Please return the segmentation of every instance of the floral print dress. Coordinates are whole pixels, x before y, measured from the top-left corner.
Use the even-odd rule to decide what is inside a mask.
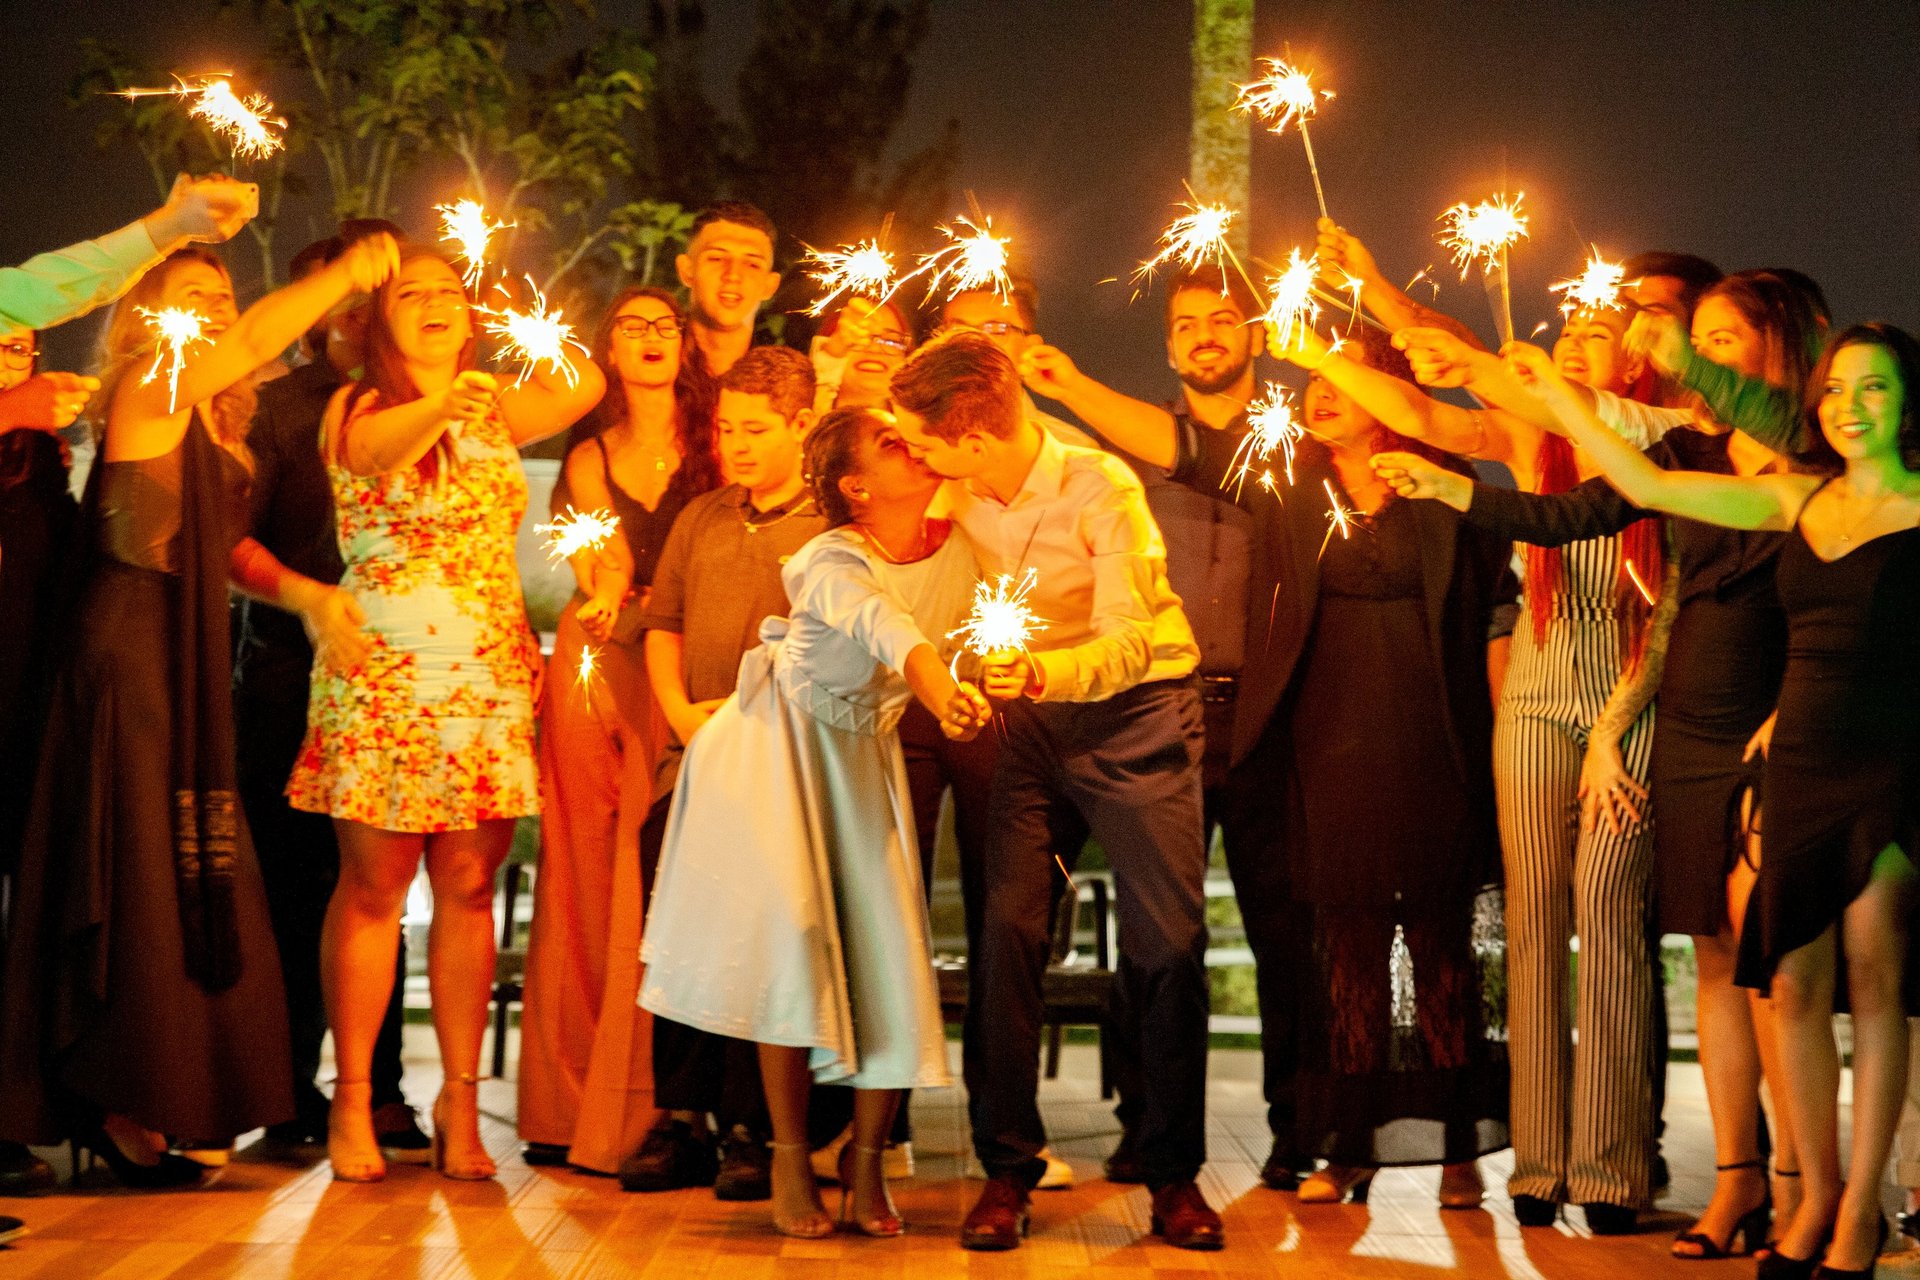
[[[453,460],[360,477],[329,459],[346,588],[365,611],[373,649],[366,661],[343,677],[316,660],[312,678],[308,730],[287,788],[292,806],[393,831],[423,833],[468,829],[485,820],[538,813],[534,702],[540,651],[527,622],[515,557],[515,536],[528,500],[524,473],[507,426],[497,413],[480,423],[447,427]],[[347,424],[381,406],[377,393],[364,395],[346,412]],[[341,440],[337,401],[324,439]]]

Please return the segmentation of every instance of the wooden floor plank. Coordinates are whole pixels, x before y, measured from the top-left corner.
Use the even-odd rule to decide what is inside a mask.
[[[1070,1045],[1061,1079],[1047,1083],[1042,1096],[1055,1152],[1074,1167],[1078,1186],[1034,1197],[1034,1233],[1024,1248],[1006,1255],[968,1255],[954,1239],[979,1184],[971,1178],[965,1110],[959,1090],[926,1091],[914,1102],[916,1178],[896,1187],[896,1200],[911,1229],[898,1241],[873,1241],[842,1232],[822,1241],[791,1241],[771,1232],[765,1204],[723,1204],[704,1191],[628,1196],[613,1179],[524,1165],[511,1127],[512,1083],[493,1080],[482,1089],[483,1135],[502,1167],[495,1182],[454,1183],[420,1167],[397,1166],[377,1185],[336,1184],[320,1159],[288,1164],[244,1150],[212,1189],[157,1195],[122,1193],[97,1174],[39,1200],[0,1200],[0,1211],[27,1219],[34,1233],[0,1252],[0,1280],[80,1277],[279,1280],[527,1280],[1019,1280],[1063,1276],[1105,1280],[1257,1280],[1277,1276],[1570,1280],[1746,1277],[1751,1262],[1696,1263],[1671,1260],[1666,1247],[1711,1190],[1711,1145],[1697,1067],[1674,1067],[1665,1147],[1677,1180],[1651,1230],[1626,1238],[1592,1240],[1576,1212],[1559,1229],[1522,1231],[1501,1191],[1511,1160],[1503,1153],[1481,1162],[1490,1198],[1477,1212],[1443,1212],[1436,1207],[1437,1170],[1389,1170],[1377,1176],[1368,1205],[1304,1205],[1257,1182],[1268,1143],[1252,1054],[1215,1053],[1203,1190],[1223,1210],[1230,1246],[1217,1255],[1181,1253],[1149,1237],[1147,1193],[1103,1182],[1100,1165],[1119,1132],[1109,1104],[1098,1099],[1091,1053]],[[436,1084],[427,1047],[409,1073],[409,1095],[425,1099]]]

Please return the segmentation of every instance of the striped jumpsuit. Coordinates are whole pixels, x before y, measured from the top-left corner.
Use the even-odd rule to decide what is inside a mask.
[[[1576,791],[1589,731],[1608,699],[1627,657],[1616,620],[1615,594],[1621,539],[1611,536],[1568,544],[1563,550],[1562,582],[1545,637],[1539,640],[1523,604],[1494,730],[1494,769],[1505,873],[1513,1170],[1508,1193],[1555,1201],[1645,1208],[1650,1197],[1653,1102],[1647,1067],[1657,992],[1646,937],[1652,853],[1650,828],[1642,823],[1617,836],[1604,828],[1580,832]],[[1651,705],[1621,739],[1625,767],[1643,785],[1647,777],[1654,713]],[[1574,1043],[1567,968],[1570,935],[1578,935],[1578,1045]]]

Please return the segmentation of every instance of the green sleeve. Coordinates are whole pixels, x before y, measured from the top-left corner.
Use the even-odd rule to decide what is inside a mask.
[[[1717,419],[1742,431],[1772,451],[1782,454],[1794,453],[1802,447],[1799,403],[1794,395],[1763,380],[1747,378],[1731,368],[1689,350],[1679,376],[1683,385],[1699,394]]]
[[[0,270],[0,328],[48,329],[112,301],[160,257],[143,225],[135,223],[99,238],[36,256],[17,267]]]

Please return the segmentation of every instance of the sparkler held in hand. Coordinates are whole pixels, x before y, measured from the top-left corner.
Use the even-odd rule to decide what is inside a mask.
[[[435,212],[442,214],[441,237],[443,241],[455,244],[465,265],[463,278],[469,290],[478,289],[487,265],[487,253],[494,235],[516,224],[505,222],[494,222],[480,202],[470,199],[463,199],[452,203],[435,206]]]
[[[808,275],[818,283],[823,292],[806,310],[806,314],[817,317],[823,314],[842,296],[866,298],[878,304],[885,301],[897,286],[892,255],[874,238],[827,251],[809,249],[801,265]]]
[[[1511,245],[1527,236],[1528,218],[1519,211],[1525,193],[1516,193],[1510,200],[1504,193],[1475,205],[1457,204],[1439,216],[1444,225],[1439,240],[1451,253],[1463,281],[1476,262],[1480,267],[1502,344],[1513,341],[1508,253]]]
[[[1550,285],[1550,291],[1563,294],[1561,310],[1569,315],[1586,310],[1616,310],[1622,307],[1625,282],[1625,269],[1623,265],[1604,261],[1596,247],[1591,250],[1589,258],[1580,276]]]
[[[1275,135],[1283,134],[1290,125],[1298,125],[1313,182],[1321,218],[1329,216],[1323,188],[1306,122],[1317,113],[1321,101],[1333,99],[1332,91],[1315,89],[1308,74],[1283,59],[1262,59],[1266,75],[1250,84],[1241,86],[1234,108],[1258,116]]]
[[[169,88],[128,88],[114,93],[130,100],[152,96],[170,96],[190,101],[188,117],[199,120],[227,143],[233,161],[264,159],[281,149],[284,141],[278,132],[286,128],[286,120],[273,114],[273,105],[260,93],[242,99],[233,89],[227,73],[213,73],[188,79],[176,76],[176,85]]]
[[[519,362],[519,372],[513,384],[522,385],[543,365],[552,373],[564,379],[569,387],[578,385],[579,374],[567,349],[572,349],[591,359],[591,351],[576,339],[572,328],[559,310],[549,310],[544,297],[530,277],[526,280],[533,299],[527,308],[489,308],[476,305],[475,309],[484,319],[485,333],[502,340],[501,358]],[[503,285],[495,289],[504,296],[509,296]]]
[[[140,381],[141,385],[151,384],[160,375],[164,364],[169,388],[169,413],[178,412],[177,397],[179,376],[183,370],[187,351],[194,345],[212,341],[205,333],[205,319],[197,313],[186,308],[172,307],[157,309],[137,307],[136,312],[147,321],[155,339],[155,361]]]
[[[950,633],[948,638],[961,640],[961,653],[971,653],[983,659],[1027,653],[1033,632],[1048,625],[1030,608],[1028,598],[1037,580],[1036,570],[1028,568],[1017,581],[1009,573],[975,582],[972,606],[962,625]],[[956,653],[952,666],[956,681],[960,653]]]
[[[1287,484],[1293,484],[1296,447],[1305,434],[1288,389],[1277,383],[1269,383],[1263,395],[1246,410],[1247,433],[1242,437],[1226,479],[1236,485],[1236,499],[1247,479],[1252,478],[1262,488],[1278,497],[1278,489],[1271,465],[1272,459],[1278,453]]]
[[[544,538],[549,559],[556,562],[569,559],[582,551],[597,550],[609,541],[618,528],[619,518],[604,508],[582,512],[568,506],[549,523],[536,524],[535,533]]]
[[[906,279],[926,275],[929,299],[944,287],[946,300],[971,292],[990,290],[1005,299],[1012,288],[1008,270],[1008,238],[993,234],[990,217],[960,215],[951,224],[938,227],[951,243],[940,249],[920,256],[917,267]]]

